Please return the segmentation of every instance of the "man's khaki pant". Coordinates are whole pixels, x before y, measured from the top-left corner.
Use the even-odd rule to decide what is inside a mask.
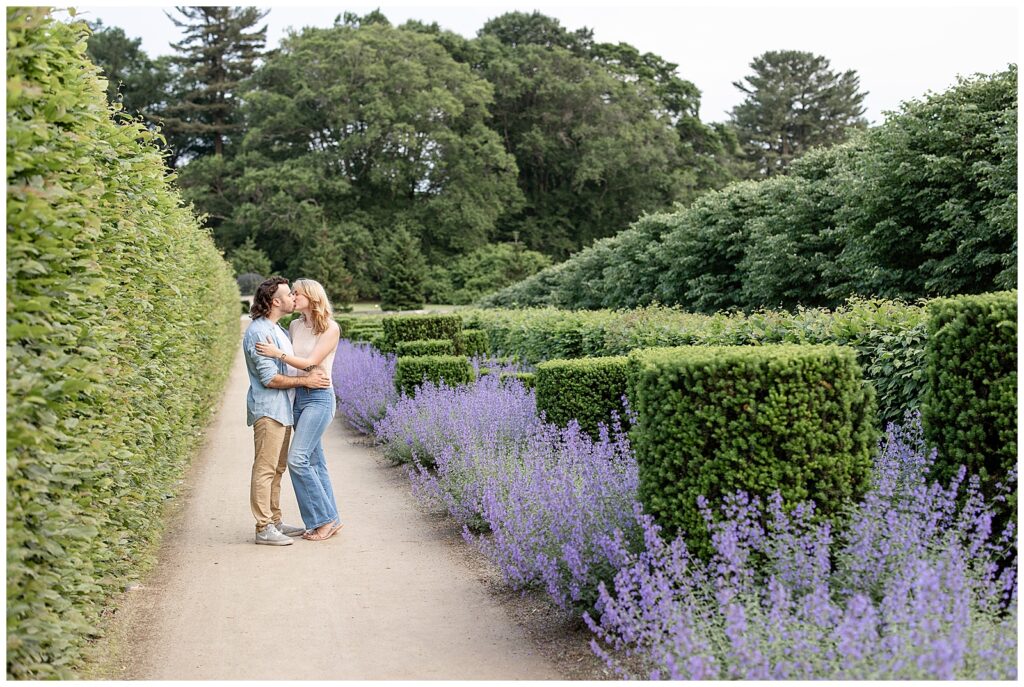
[[[287,466],[287,458],[292,427],[284,425],[268,417],[260,417],[254,424],[255,457],[252,470],[250,496],[252,512],[256,520],[256,531],[262,531],[269,523],[281,521],[280,496],[282,478]]]

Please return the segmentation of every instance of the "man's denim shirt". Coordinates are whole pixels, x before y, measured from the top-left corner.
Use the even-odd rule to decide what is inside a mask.
[[[289,337],[280,326],[263,317],[253,320],[247,329],[243,338],[243,348],[250,384],[247,396],[247,425],[251,426],[261,417],[269,417],[286,426],[293,426],[293,411],[294,389],[270,389],[267,385],[277,374],[288,375],[288,366],[281,360],[257,354],[255,343],[271,337],[277,347],[289,355],[294,354]]]

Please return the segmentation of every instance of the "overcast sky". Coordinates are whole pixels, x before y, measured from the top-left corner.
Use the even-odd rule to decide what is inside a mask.
[[[991,0],[981,6],[932,0],[928,2],[861,2],[854,6],[819,2],[761,3],[722,2],[701,4],[684,0],[672,2],[588,2],[531,0],[520,2],[442,0],[432,3],[406,1],[401,3],[377,2],[320,3],[302,2],[302,6],[256,3],[268,7],[268,47],[276,46],[289,28],[331,25],[338,14],[348,11],[363,14],[379,7],[394,25],[415,18],[472,37],[487,20],[508,11],[539,11],[557,18],[568,30],[588,26],[598,42],[628,42],[643,52],[653,52],[678,65],[678,74],[701,89],[701,118],[706,121],[724,121],[743,95],[731,84],[749,74],[751,58],[768,50],[806,50],[828,57],[834,71],[857,70],[862,89],[870,92],[865,100],[868,120],[879,124],[884,118],[883,112],[897,109],[902,101],[922,97],[928,90],[941,91],[956,83],[956,76],[999,71],[1018,60],[1021,16],[1012,0]],[[163,13],[169,4],[77,6],[80,16],[123,28],[129,36],[142,38],[142,48],[151,56],[172,53],[168,43],[179,39],[179,31]]]

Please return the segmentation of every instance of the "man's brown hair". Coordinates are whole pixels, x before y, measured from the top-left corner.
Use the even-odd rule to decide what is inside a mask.
[[[266,317],[270,312],[272,305],[272,301],[275,296],[278,289],[281,284],[288,284],[288,280],[282,277],[270,277],[264,281],[257,287],[250,310],[250,317],[254,320],[261,317]]]

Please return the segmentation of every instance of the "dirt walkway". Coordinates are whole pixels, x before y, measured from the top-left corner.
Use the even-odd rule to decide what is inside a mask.
[[[322,543],[299,541],[288,547],[255,546],[247,496],[253,446],[251,429],[245,425],[245,398],[248,382],[240,351],[205,447],[188,477],[180,510],[165,538],[155,573],[128,599],[117,677],[137,679],[560,679],[557,669],[535,651],[528,637],[452,550],[452,546],[416,507],[403,475],[386,465],[337,418],[325,433],[325,450],[345,529],[333,539]],[[286,522],[301,524],[290,481],[285,475],[282,502]]]

